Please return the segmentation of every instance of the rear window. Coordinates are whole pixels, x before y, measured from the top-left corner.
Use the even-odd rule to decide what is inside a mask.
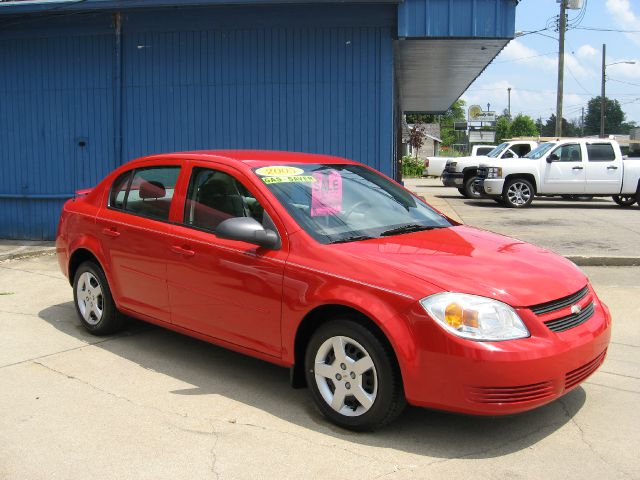
[[[124,173],[115,180],[112,186],[109,198],[109,207],[124,210],[142,216],[165,221],[169,220],[169,213],[172,199],[181,167],[170,167],[151,167],[138,169]]]
[[[588,156],[589,161],[611,161],[615,160],[615,153],[613,147],[610,143],[604,143],[600,144],[587,144],[587,148]]]

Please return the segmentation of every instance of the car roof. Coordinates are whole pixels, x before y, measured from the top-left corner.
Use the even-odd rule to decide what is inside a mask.
[[[139,162],[147,162],[151,160],[181,159],[186,160],[213,161],[242,162],[251,166],[273,165],[280,163],[287,163],[310,164],[318,163],[329,164],[356,164],[357,162],[343,158],[329,155],[282,151],[262,150],[203,150],[199,151],[189,151],[157,154],[140,158],[128,163],[135,164]]]

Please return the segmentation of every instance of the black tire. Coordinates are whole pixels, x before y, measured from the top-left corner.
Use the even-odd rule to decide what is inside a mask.
[[[465,191],[464,188],[457,188],[457,189],[461,195],[466,197]]]
[[[533,186],[530,181],[522,178],[515,178],[510,180],[504,185],[503,196],[505,206],[509,208],[527,208],[532,203],[535,193]]]
[[[469,199],[479,199],[483,197],[482,193],[475,187],[475,183],[477,176],[473,175],[468,177],[464,180],[464,196]]]
[[[74,303],[77,313],[85,329],[92,334],[99,336],[112,334],[121,329],[124,324],[124,316],[118,312],[112,297],[106,277],[100,266],[92,261],[85,261],[78,268],[75,274],[73,283]],[[93,293],[98,285],[100,289],[100,294]],[[83,298],[78,294],[86,293],[87,297]],[[101,312],[99,318],[96,312]],[[91,284],[91,288],[86,286]]]
[[[612,198],[614,202],[623,207],[630,207],[636,203],[637,201],[637,196],[635,195],[630,194],[626,195],[613,195]]]
[[[322,414],[335,424],[343,428],[356,431],[369,431],[381,428],[396,418],[402,411],[406,405],[400,372],[393,352],[389,346],[366,327],[348,318],[341,317],[330,321],[320,326],[310,339],[305,354],[305,372],[307,384],[316,405]],[[338,337],[343,338],[348,366],[342,369],[332,347],[326,357],[324,353],[325,345],[333,343],[329,340]],[[334,397],[336,386],[340,386],[344,395],[340,410],[353,411],[355,416],[345,415],[332,408],[326,396]],[[358,376],[352,369],[353,362],[368,356],[374,366]],[[316,356],[329,358],[332,354],[333,361],[325,364],[330,372],[330,376],[316,375]],[[369,389],[368,394],[374,397],[373,402],[368,409],[352,395],[358,387],[360,392]],[[342,374],[341,378],[333,372],[335,364],[335,372]]]
[[[505,201],[503,197],[502,196],[498,196],[496,197],[492,197],[492,201],[493,200],[497,203],[501,205],[504,205],[505,203]]]

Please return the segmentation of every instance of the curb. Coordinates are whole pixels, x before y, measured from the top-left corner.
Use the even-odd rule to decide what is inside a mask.
[[[615,257],[593,256],[567,256],[565,257],[579,266],[595,266],[618,267],[640,266],[640,257]]]
[[[0,254],[0,262],[14,260],[24,259],[47,255],[55,254],[56,250],[55,247],[45,247],[38,249],[23,251],[7,254]]]

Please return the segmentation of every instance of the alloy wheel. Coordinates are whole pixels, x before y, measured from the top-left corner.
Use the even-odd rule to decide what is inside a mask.
[[[344,336],[333,336],[324,341],[316,352],[314,374],[318,390],[325,401],[334,411],[346,416],[359,416],[369,411],[376,399],[378,387],[377,373],[372,358],[363,346],[351,338]]]
[[[507,196],[510,203],[517,206],[521,206],[526,204],[530,200],[532,193],[530,187],[525,183],[520,182],[516,182],[509,186],[507,192]]]
[[[99,323],[102,318],[104,306],[104,298],[102,288],[99,281],[96,276],[89,272],[84,272],[78,280],[77,287],[77,303],[80,313],[86,322],[91,325],[95,325]]]

